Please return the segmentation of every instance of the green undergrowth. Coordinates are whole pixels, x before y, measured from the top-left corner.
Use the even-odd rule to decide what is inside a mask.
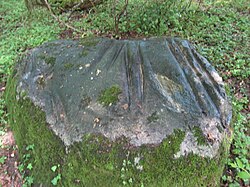
[[[234,131],[233,141],[231,147],[231,152],[230,156],[227,161],[227,172],[223,175],[222,179],[224,183],[229,183],[229,187],[249,186],[250,184],[250,162],[249,164],[250,156],[249,157],[250,150],[250,138],[249,134],[250,124],[248,120],[247,121],[247,116],[249,117],[249,113],[248,115],[243,115],[240,111],[241,111],[245,108],[246,102],[244,99],[245,98],[238,100],[235,97],[233,100],[234,116],[232,126],[232,127]]]
[[[16,141],[18,145],[21,160],[26,171],[24,179],[28,179],[35,185],[42,184],[46,186],[97,186],[95,187],[104,186],[163,186],[183,186],[187,187],[200,186],[218,186],[220,183],[220,178],[222,174],[228,151],[227,144],[223,144],[217,158],[210,159],[191,154],[178,158],[174,158],[174,154],[178,152],[185,135],[183,131],[175,130],[174,134],[167,137],[159,146],[144,146],[136,148],[130,145],[125,138],[118,139],[116,142],[112,142],[100,135],[85,135],[80,143],[75,143],[66,149],[60,140],[50,129],[45,119],[45,114],[30,101],[21,97],[18,101],[15,100],[16,96],[16,77],[11,77],[8,82],[6,94],[6,98],[9,114],[9,122],[14,132]]]
[[[0,78],[1,82],[6,82],[6,75],[9,75],[11,70],[10,69],[18,57],[23,54],[26,50],[42,44],[43,43],[50,40],[54,40],[58,38],[58,34],[60,30],[58,23],[53,20],[45,9],[37,9],[37,11],[32,13],[28,12],[23,1],[15,0],[1,0],[0,5],[0,55]]]

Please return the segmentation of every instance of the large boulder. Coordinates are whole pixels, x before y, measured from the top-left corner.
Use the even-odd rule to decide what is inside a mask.
[[[208,61],[200,55],[196,51],[188,41],[175,38],[154,38],[142,40],[125,40],[121,41],[103,38],[92,38],[79,41],[61,40],[47,43],[30,51],[27,55],[20,60],[8,82],[6,97],[10,118],[10,124],[14,131],[19,150],[22,155],[27,154],[27,146],[35,144],[30,157],[33,167],[29,174],[35,178],[35,184],[51,185],[51,180],[58,180],[62,186],[120,186],[124,185],[141,186],[218,186],[223,170],[229,144],[230,136],[229,125],[231,118],[231,110],[222,79]],[[54,166],[59,168],[56,172],[49,169]]]

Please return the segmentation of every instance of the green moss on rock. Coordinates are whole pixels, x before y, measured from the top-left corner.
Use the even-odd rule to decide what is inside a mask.
[[[65,69],[70,69],[74,67],[74,64],[70,63],[65,63],[64,66]]]
[[[193,128],[193,132],[194,136],[198,139],[197,140],[198,145],[207,145],[207,141],[205,136],[204,135],[202,131],[199,127],[195,126]]]
[[[59,182],[59,186],[90,186],[97,187],[102,186],[106,187],[110,186],[117,187],[126,185],[129,186],[146,186],[150,187],[183,186],[187,187],[214,186],[219,186],[224,166],[228,148],[227,144],[222,144],[219,153],[216,158],[210,159],[191,154],[177,159],[173,156],[179,151],[181,142],[184,140],[185,134],[183,131],[177,130],[173,134],[169,136],[159,145],[145,145],[138,148],[131,146],[125,138],[118,139],[115,143],[102,136],[90,134],[83,137],[82,141],[74,144],[65,151],[65,147],[59,138],[50,130],[49,126],[46,122],[45,113],[35,106],[27,99],[22,99],[16,100],[16,78],[11,77],[8,82],[6,93],[6,99],[9,115],[9,122],[14,133],[21,157],[26,154],[26,146],[34,144],[34,148],[31,153],[31,160],[33,168],[29,174],[34,177],[35,185],[52,186],[51,181],[59,172],[63,178]],[[116,102],[121,91],[116,85],[104,91],[101,95],[100,101],[107,105]],[[51,170],[51,167],[60,164],[60,167],[56,173]]]
[[[88,51],[84,49],[81,54],[84,58],[85,57],[90,53]]]
[[[32,151],[30,159],[30,163],[32,163],[33,169],[29,172],[31,176],[33,176],[36,183],[40,183],[50,185],[50,182],[55,174],[49,169],[55,164],[63,162],[63,158],[65,154],[64,147],[62,143],[58,137],[54,135],[52,131],[48,129],[48,124],[46,123],[45,116],[44,112],[38,108],[34,106],[30,100],[20,98],[17,102],[16,97],[16,79],[11,77],[8,81],[8,84],[6,92],[6,102],[8,106],[9,118],[9,122],[14,133],[15,139],[19,149],[20,157],[21,159],[26,153],[26,147],[33,144],[35,145]]]
[[[51,57],[45,54],[44,55],[40,55],[40,58],[45,60],[45,63],[50,65],[53,66],[55,65],[56,59],[55,57]]]
[[[55,65],[56,59],[55,57],[50,57],[46,58],[45,62],[48,64],[52,65],[53,67],[54,63]]]
[[[115,85],[113,86],[102,91],[101,91],[100,95],[98,99],[99,102],[105,106],[108,106],[114,104],[119,100],[118,95],[121,94],[121,88],[120,90],[119,86]]]
[[[149,123],[154,122],[156,122],[159,118],[159,116],[156,111],[154,112],[149,116],[148,115],[147,119]]]
[[[100,39],[92,37],[86,37],[88,38],[81,39],[79,40],[79,44],[85,45],[83,46],[85,47],[90,47],[95,46],[99,43]]]

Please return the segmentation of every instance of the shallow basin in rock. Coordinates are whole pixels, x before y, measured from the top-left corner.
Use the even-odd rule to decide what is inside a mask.
[[[64,40],[50,42],[31,50],[17,65],[12,76],[8,81],[7,100],[11,123],[18,142],[28,139],[20,144],[22,148],[33,143],[37,149],[34,154],[46,154],[56,164],[61,164],[62,185],[99,186],[101,182],[95,177],[104,177],[108,184],[118,186],[124,183],[129,184],[150,186],[155,185],[164,186],[176,180],[176,185],[192,184],[198,180],[200,185],[210,182],[217,184],[223,168],[223,162],[228,145],[228,130],[231,117],[231,108],[227,97],[222,79],[208,61],[198,53],[188,41],[175,38],[154,38],[142,40],[124,40],[120,41],[104,38],[93,38],[78,41]],[[181,174],[188,165],[189,159],[190,171],[198,169],[190,163],[200,162],[200,167],[207,171],[198,175],[204,179],[196,180],[197,174],[186,173],[195,178],[190,180]],[[48,184],[47,178],[35,175],[38,183]],[[43,150],[47,148],[39,145],[45,145],[54,147],[51,154]],[[175,168],[169,177],[165,170]],[[207,176],[212,167],[216,172]],[[81,164],[85,164],[84,169],[79,169]],[[93,169],[93,176],[87,173]],[[69,177],[69,171],[75,173],[76,178],[72,173]],[[204,159],[205,165],[198,159]],[[178,172],[181,177],[177,181]],[[42,160],[39,162],[49,164]],[[94,162],[88,160],[93,158]]]

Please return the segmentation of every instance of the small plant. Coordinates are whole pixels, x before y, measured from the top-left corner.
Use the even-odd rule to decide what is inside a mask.
[[[234,130],[234,136],[231,153],[232,151],[232,156],[228,161],[228,168],[232,171],[233,171],[234,175],[224,175],[222,179],[226,182],[230,184],[231,186],[236,185],[240,186],[239,185],[239,181],[240,181],[247,186],[250,182],[250,166],[249,162],[250,156],[249,158],[250,146],[249,148],[250,142],[250,138],[246,133],[248,129],[247,126],[247,120],[246,116],[241,114],[240,111],[244,108],[246,104],[243,97],[243,99],[242,100],[234,101],[233,104],[234,108],[236,111],[236,121],[233,126]]]
[[[6,118],[7,116],[5,108],[5,103],[4,99],[0,98],[0,124],[3,126],[0,126],[0,136],[4,134],[5,133],[4,128],[4,127],[7,123]]]
[[[31,187],[34,182],[34,178],[30,176],[26,176],[24,179],[23,187]]]
[[[143,165],[140,164],[141,157],[140,156],[134,157],[134,161],[132,163],[128,158],[130,153],[128,151],[127,159],[124,159],[122,164],[120,177],[124,186],[129,185],[133,186],[134,180],[135,180],[133,176],[135,171],[138,172],[142,172],[143,170]],[[142,187],[144,186],[142,182],[140,186]]]
[[[31,161],[31,154],[34,149],[34,144],[32,144],[27,146],[26,147],[26,154],[23,155],[21,164],[18,167],[19,171],[21,174],[24,182],[23,183],[23,187],[28,187],[32,186],[33,182],[34,182],[34,178],[31,176],[29,176],[29,172],[33,169],[33,165]]]
[[[125,185],[131,184],[133,183],[133,179],[129,174],[129,168],[132,167],[132,163],[128,160],[123,160],[123,162],[121,170],[121,174],[122,184]]]
[[[0,159],[0,164],[4,164],[4,163],[7,158],[6,156],[1,156]]]
[[[52,185],[55,186],[56,186],[61,179],[61,175],[62,174],[58,173],[57,174],[51,181]],[[60,167],[60,164],[56,165],[55,165],[51,167],[52,172],[56,173]]]

